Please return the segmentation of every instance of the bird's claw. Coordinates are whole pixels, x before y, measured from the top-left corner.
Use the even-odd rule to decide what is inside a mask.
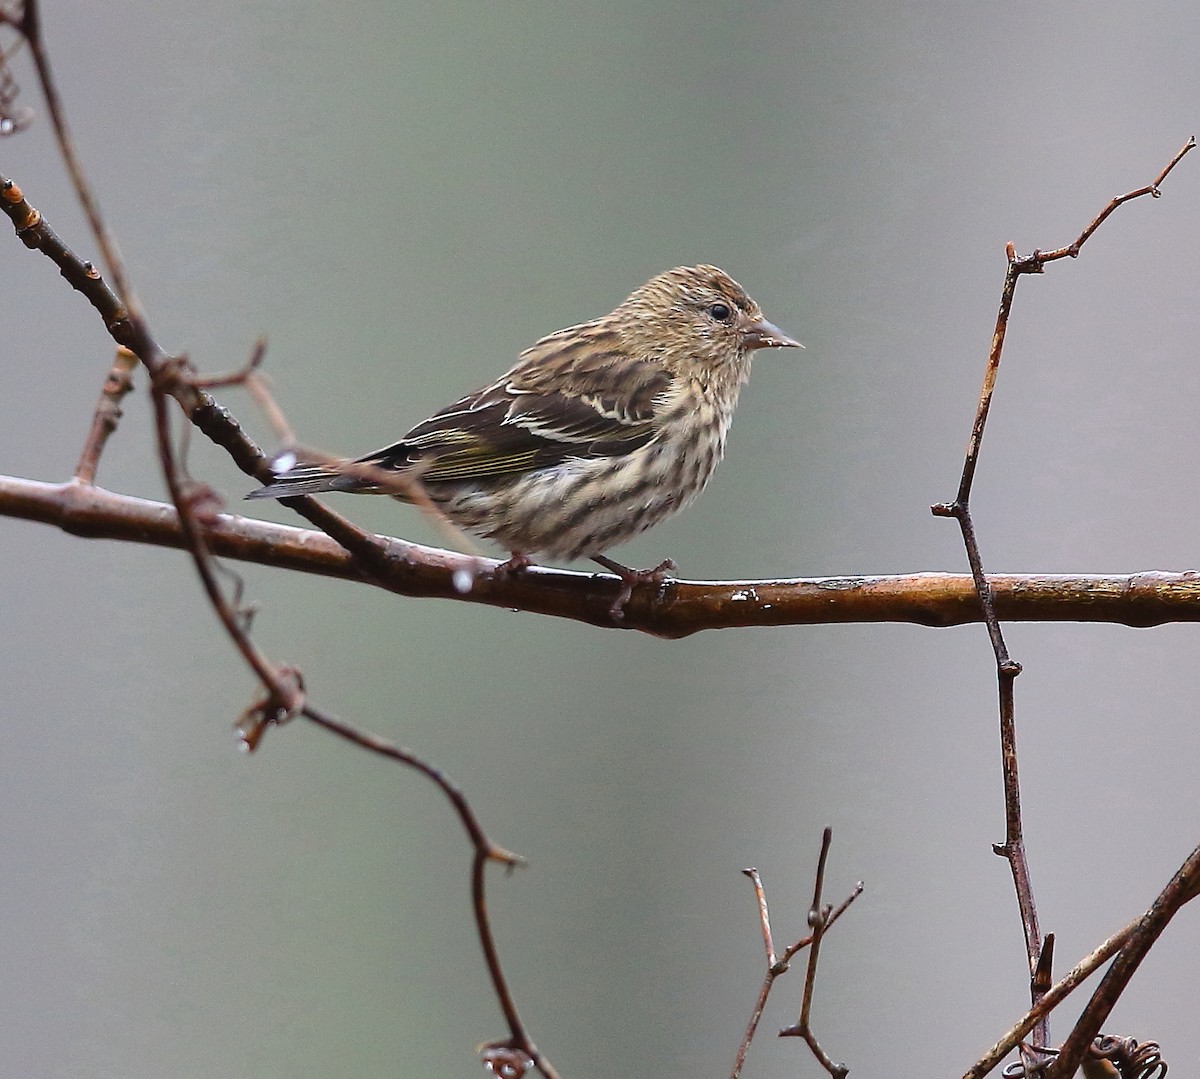
[[[653,568],[640,570],[627,567],[604,556],[594,556],[592,560],[619,576],[622,583],[621,589],[608,611],[614,623],[621,623],[624,619],[624,608],[631,596],[634,588],[640,585],[655,585],[660,587],[655,599],[661,599],[665,583],[669,578],[669,574],[677,568],[673,559],[666,559]]]
[[[499,577],[516,577],[532,564],[531,559],[521,551],[513,551],[508,559],[497,566],[494,574]]]

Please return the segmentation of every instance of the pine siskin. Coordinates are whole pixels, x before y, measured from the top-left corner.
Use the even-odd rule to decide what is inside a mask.
[[[528,564],[528,555],[539,554],[557,560],[592,559],[622,575],[626,587],[613,610],[617,616],[633,582],[648,577],[602,556],[607,549],[629,539],[686,506],[703,490],[722,454],[739,391],[749,375],[752,353],[761,348],[802,347],[769,322],[738,283],[713,265],[675,268],[648,281],[607,316],[546,336],[519,356],[518,362],[498,380],[457,401],[413,428],[402,440],[355,462],[414,476],[426,494],[454,524],[511,550],[513,568]],[[367,478],[319,466],[296,464],[248,498],[280,498],[330,491],[381,493]]]

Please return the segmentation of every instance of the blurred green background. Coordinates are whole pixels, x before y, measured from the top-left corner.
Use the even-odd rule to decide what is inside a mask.
[[[1191,5],[883,3],[101,4],[48,2],[45,29],[80,150],[160,339],[211,372],[236,367],[265,333],[275,391],[304,440],[333,452],[363,453],[502,369],[538,335],[604,313],[650,275],[681,262],[717,262],[809,350],[760,356],[715,482],[694,509],[615,553],[636,565],[671,557],[693,578],[963,569],[957,529],[927,509],[955,491],[1011,238],[1022,251],[1069,242],[1110,196],[1149,181],[1198,124],[1200,10]],[[781,941],[802,934],[821,827],[835,827],[829,891],[867,890],[824,948],[815,1018],[824,1046],[859,1075],[958,1075],[1024,1010],[1024,953],[1007,867],[989,849],[1003,835],[993,668],[984,630],[879,625],[711,633],[672,643],[455,603],[405,600],[357,587],[245,568],[263,648],[301,667],[319,704],[430,757],[465,786],[495,840],[528,856],[531,868],[491,885],[499,943],[524,1019],[563,1075],[726,1075],[763,970],[747,865],[761,867]],[[230,726],[254,691],[180,554],[76,539],[34,524],[0,520],[3,696],[0,1053],[11,1076],[148,1077],[471,1076],[475,1044],[504,1034],[468,917],[468,845],[432,787],[298,722],[243,757]],[[1200,155],[1172,175],[1161,199],[1122,208],[1075,261],[1022,282],[975,495],[985,562],[994,571],[1127,571],[1195,565]],[[1012,626],[1027,834],[1043,928],[1058,933],[1061,971],[1146,905],[1200,837],[1195,627]],[[0,244],[4,374],[0,470],[50,481],[70,475],[112,348],[97,320],[50,266],[9,237]],[[1200,923],[1187,909],[1139,973],[1107,1029],[1161,1041],[1174,1073],[1200,1066],[1195,977]],[[0,163],[71,244],[94,255],[43,123],[0,146]],[[161,498],[141,393],[100,468],[105,487]],[[801,977],[778,983],[747,1076],[818,1075],[801,1045],[772,1036],[795,1017]],[[436,542],[420,515],[386,501],[339,499],[336,507],[375,529]],[[291,521],[283,508],[239,503],[251,484],[217,454],[194,442],[191,465],[241,509]],[[224,397],[258,438],[270,437],[247,400]],[[17,61],[25,103],[42,108],[25,60]]]

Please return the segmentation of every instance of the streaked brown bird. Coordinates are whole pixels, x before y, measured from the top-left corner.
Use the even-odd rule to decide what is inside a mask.
[[[603,554],[689,504],[703,490],[722,455],[740,389],[748,377],[753,353],[762,348],[803,347],[769,322],[739,284],[714,265],[674,268],[650,280],[605,317],[552,333],[521,354],[516,364],[496,381],[446,407],[408,432],[401,440],[354,462],[413,476],[440,510],[459,527],[498,543],[511,552],[513,569],[529,564],[532,554],[555,560],[593,559],[621,576],[625,586],[613,610],[617,616],[636,581],[661,578],[669,562],[651,571],[631,571]],[[381,493],[380,484],[333,468],[299,464],[278,473],[272,483],[249,494],[249,498],[280,498],[331,491]]]

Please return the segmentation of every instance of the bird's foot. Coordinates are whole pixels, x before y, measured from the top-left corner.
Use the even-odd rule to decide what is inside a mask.
[[[631,596],[634,587],[644,584],[662,586],[671,572],[677,568],[674,560],[666,559],[653,568],[640,570],[627,567],[605,556],[593,556],[592,560],[616,575],[621,579],[622,587],[610,608],[609,614],[615,623],[623,622],[624,608]]]
[[[521,551],[512,551],[509,559],[499,564],[494,571],[497,577],[513,577],[517,576],[533,564],[530,558]]]

